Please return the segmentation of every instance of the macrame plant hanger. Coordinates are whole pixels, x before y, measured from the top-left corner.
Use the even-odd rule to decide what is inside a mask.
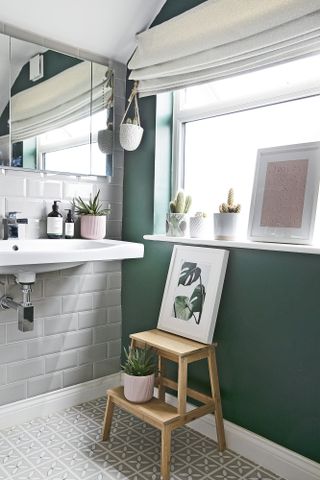
[[[135,82],[129,97],[128,100],[128,104],[120,124],[120,129],[119,136],[120,144],[125,150],[130,151],[136,150],[140,144],[142,139],[143,133],[143,129],[141,125],[139,108],[138,101],[138,82]],[[132,103],[134,104],[134,116],[132,120],[127,116]]]

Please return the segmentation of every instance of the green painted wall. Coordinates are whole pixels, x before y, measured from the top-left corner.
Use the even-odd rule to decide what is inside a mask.
[[[320,463],[320,346],[320,256],[310,255],[231,249],[228,267],[214,339],[218,342],[218,357],[224,418]],[[142,242],[142,235],[153,232],[154,212],[153,206],[155,139],[156,123],[155,118],[156,102],[154,97],[140,100],[142,123],[146,132],[141,146],[136,152],[126,153],[125,163],[123,236],[124,240]],[[126,346],[130,332],[156,327],[163,290],[172,249],[172,245],[155,242],[145,242],[145,257],[141,260],[125,261],[123,267],[123,341]],[[157,24],[181,12],[182,4],[186,10],[199,2],[168,0],[157,20]],[[205,369],[199,364],[190,371],[191,383],[207,392],[208,384]]]

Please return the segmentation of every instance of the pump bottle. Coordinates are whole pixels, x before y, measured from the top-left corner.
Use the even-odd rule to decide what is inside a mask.
[[[67,209],[67,216],[65,222],[65,237],[66,239],[70,239],[74,238],[74,220],[72,216],[72,211],[71,209]]]
[[[63,217],[59,211],[59,208],[58,203],[60,203],[60,201],[54,201],[54,203],[52,206],[52,211],[48,214],[47,221],[47,234],[48,238],[55,239],[57,239],[62,238],[63,234]]]

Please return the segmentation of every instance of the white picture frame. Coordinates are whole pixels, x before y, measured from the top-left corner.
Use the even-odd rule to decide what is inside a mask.
[[[203,343],[208,344],[212,342],[226,270],[229,252],[222,249],[217,249],[175,245],[173,251],[167,277],[161,306],[157,328],[187,338]]]
[[[270,242],[296,244],[311,244],[312,240],[318,195],[320,174],[320,141],[307,143],[267,148],[258,150],[248,226],[248,238],[252,241]]]

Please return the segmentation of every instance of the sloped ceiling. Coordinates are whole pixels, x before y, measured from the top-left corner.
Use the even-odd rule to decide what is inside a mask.
[[[6,23],[47,38],[67,44],[71,46],[92,52],[126,64],[135,48],[135,35],[149,26],[163,6],[166,0],[0,0],[0,22]]]

